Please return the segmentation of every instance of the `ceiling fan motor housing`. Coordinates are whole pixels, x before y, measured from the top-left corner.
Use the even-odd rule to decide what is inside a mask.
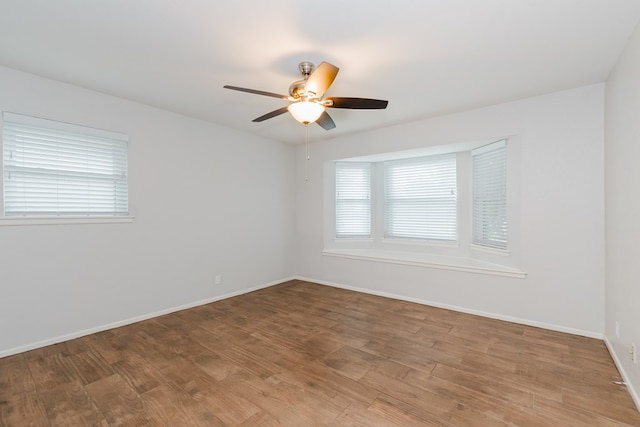
[[[297,100],[302,98],[303,100],[306,95],[305,86],[308,78],[315,68],[314,64],[308,61],[304,61],[299,64],[298,68],[304,80],[299,80],[292,83],[289,88],[289,92],[290,96]]]
[[[297,100],[305,96],[306,92],[305,91],[306,80],[300,80],[292,83],[289,88],[289,92],[290,96]]]

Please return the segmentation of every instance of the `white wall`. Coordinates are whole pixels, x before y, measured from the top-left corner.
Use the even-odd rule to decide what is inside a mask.
[[[576,89],[422,121],[312,144],[308,183],[304,179],[304,147],[298,147],[296,188],[297,254],[296,266],[298,276],[323,282],[462,310],[601,338],[604,331],[604,133],[604,83]],[[323,163],[331,160],[422,147],[501,138],[514,135],[520,144],[520,240],[519,267],[529,274],[526,279],[501,277],[429,268],[323,256]],[[333,114],[338,127],[341,120],[348,120],[347,114],[370,114],[374,121],[376,112],[348,112],[343,115],[337,111]]]
[[[638,27],[607,83],[606,108],[606,149],[605,153],[606,187],[606,339],[639,409],[640,407],[640,354],[638,354],[638,363],[634,365],[629,355],[632,342],[640,350],[640,278],[638,272],[638,265],[640,258],[640,170],[637,165],[640,154],[640,27]],[[618,339],[615,329],[616,321],[620,326]]]
[[[0,357],[91,330],[283,280],[292,276],[294,148],[289,146],[175,114],[0,67],[0,110],[20,113],[121,132],[129,135],[130,209],[136,221],[127,224],[0,226]],[[216,273],[222,276],[221,286],[213,286]]]

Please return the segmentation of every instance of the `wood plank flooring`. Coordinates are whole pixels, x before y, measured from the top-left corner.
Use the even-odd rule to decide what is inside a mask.
[[[640,417],[624,387],[611,382],[621,379],[602,341],[560,333],[293,280],[271,288],[20,354],[0,359],[0,426],[220,426],[282,426],[640,426]]]

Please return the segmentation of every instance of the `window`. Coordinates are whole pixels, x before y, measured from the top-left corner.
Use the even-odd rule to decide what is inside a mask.
[[[456,192],[456,153],[446,155],[425,157],[414,159],[384,162],[385,204],[385,237],[423,239],[455,241],[457,237]]]
[[[506,190],[507,170],[506,143],[505,140],[490,144],[472,151],[473,167],[473,244],[501,250],[507,250],[507,209]]]
[[[371,165],[367,163],[358,163],[342,162],[336,164],[335,174],[336,178],[336,237],[371,237]]]
[[[5,112],[3,116],[3,183],[4,215],[9,216],[71,216],[75,215],[92,216],[128,216],[128,196],[127,165],[128,137],[121,134]]]
[[[525,278],[527,273],[519,269],[521,241],[519,227],[521,215],[519,209],[519,175],[520,141],[515,134],[507,140],[493,142],[489,140],[463,142],[437,146],[433,145],[403,151],[373,154],[326,162],[325,167],[324,247],[322,253],[326,256],[436,268],[509,277]],[[507,219],[510,223],[507,237]]]

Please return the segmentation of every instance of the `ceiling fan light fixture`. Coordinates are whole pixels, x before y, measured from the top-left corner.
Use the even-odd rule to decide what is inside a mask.
[[[333,130],[336,126],[330,115],[326,112],[325,108],[371,110],[387,108],[388,101],[377,99],[350,97],[331,97],[325,98],[324,95],[333,82],[339,70],[335,65],[323,62],[316,68],[311,62],[303,62],[298,65],[303,78],[290,84],[288,96],[266,91],[228,85],[223,86],[224,88],[258,95],[278,98],[291,103],[252,120],[252,122],[261,122],[281,115],[289,111],[295,120],[306,125],[310,123],[316,123],[325,130]]]
[[[318,103],[310,101],[302,101],[296,102],[288,106],[288,110],[295,119],[299,122],[305,124],[312,123],[316,121],[322,114],[325,110],[324,106]]]

